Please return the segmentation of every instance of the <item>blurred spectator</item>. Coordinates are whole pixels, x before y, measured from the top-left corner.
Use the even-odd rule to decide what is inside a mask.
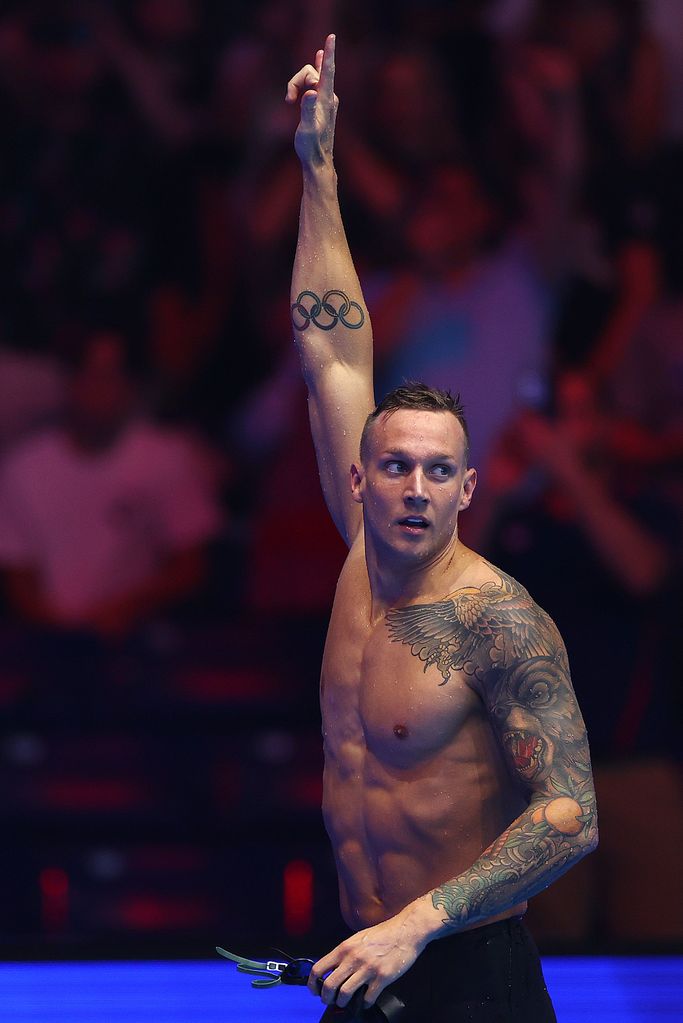
[[[20,39],[21,89],[20,102],[9,102],[0,165],[2,216],[0,220],[0,303],[8,337],[31,348],[49,348],[77,317],[92,314],[94,305],[103,316],[107,309],[120,318],[133,317],[136,297],[134,291],[144,260],[145,241],[141,233],[142,216],[141,187],[145,172],[136,165],[137,180],[121,171],[121,152],[133,163],[139,155],[132,119],[125,122],[112,107],[105,63],[84,20],[61,4],[51,11],[40,5],[29,5],[14,18],[13,30]]]
[[[550,282],[543,282],[523,241],[512,237],[489,249],[489,239],[497,234],[500,212],[470,167],[455,166],[437,171],[418,200],[406,226],[406,240],[414,255],[410,269],[369,281],[380,354],[376,377],[380,395],[410,377],[459,391],[466,404],[473,438],[472,458],[475,465],[485,459],[497,435],[517,405],[520,389],[543,386],[547,365],[548,316],[552,298]]]
[[[251,507],[243,510],[248,529],[245,539],[249,562],[245,599],[249,609],[266,614],[327,616],[337,577],[347,550],[325,510],[310,433],[305,393],[296,352],[293,345],[274,374],[254,391],[241,410],[234,424],[234,439],[246,458],[241,475],[251,496]],[[260,468],[265,464],[269,467],[266,473]]]
[[[6,110],[0,169],[0,267],[2,271],[0,302],[7,336],[34,349],[56,347],[77,321],[87,318],[116,324],[127,332],[141,327],[149,283],[157,276],[181,276],[189,288],[195,287],[200,211],[198,192],[203,166],[182,149],[175,134],[170,140],[150,127],[153,120],[143,84],[129,81],[117,60],[118,49],[137,45],[124,30],[124,21],[104,14],[105,6],[61,2],[53,5],[33,3],[6,17],[0,25],[0,44],[9,49],[16,80],[0,79],[0,102]],[[186,54],[174,52],[174,72],[164,65],[155,94],[169,107]],[[176,130],[193,139],[198,132],[185,131],[183,118],[173,109],[165,114]],[[138,60],[153,78],[161,55],[145,52]]]
[[[572,64],[576,72],[584,151],[582,180],[568,252],[570,279],[560,312],[557,339],[559,361],[570,365],[584,362],[602,335],[612,334],[617,345],[619,336],[632,330],[653,296],[653,282],[656,276],[656,255],[651,249],[655,221],[653,172],[661,146],[664,117],[664,70],[660,48],[647,27],[641,0],[602,0],[598,2],[537,0],[526,37],[531,43],[560,50]]]
[[[196,283],[180,273],[161,276],[146,298],[147,351],[155,410],[165,420],[203,428],[209,436],[216,437],[221,430],[225,411],[235,398],[235,391],[245,386],[253,353],[244,346],[228,345],[227,334],[238,333],[232,312],[238,282],[236,241],[223,190],[218,182],[207,178],[196,188],[197,210],[196,229],[197,251]]]
[[[103,720],[100,682],[132,680],[131,690],[166,692],[141,625],[205,587],[208,543],[215,575],[220,552],[215,466],[195,436],[226,445],[238,466],[230,490],[232,540],[218,571],[241,615],[269,613],[318,622],[328,607],[343,549],[322,508],[288,315],[287,290],[300,193],[300,176],[291,150],[292,112],[282,102],[283,84],[333,27],[346,54],[340,85],[346,112],[338,141],[345,219],[371,303],[378,347],[378,392],[408,373],[463,392],[472,425],[474,458],[483,470],[476,503],[462,524],[467,542],[487,537],[491,555],[533,589],[565,631],[595,753],[603,823],[601,851],[555,890],[534,900],[538,932],[553,937],[672,937],[683,909],[672,885],[663,899],[658,874],[679,872],[681,778],[674,766],[673,642],[683,403],[683,188],[683,10],[678,0],[398,0],[295,0],[237,0],[6,0],[0,12],[0,416],[0,553],[6,597],[16,619],[43,627],[40,637],[5,620],[0,700],[27,674],[34,681],[26,721],[42,707],[45,722],[70,720],[62,705],[73,673],[75,709],[94,691],[93,720]],[[135,343],[146,371],[143,402],[128,370],[118,336],[91,337],[76,370],[59,368],[84,323],[106,323]],[[633,820],[647,822],[649,852],[655,845],[661,869],[641,865]],[[152,425],[137,414],[142,404],[175,430]],[[131,638],[114,650],[101,636]],[[551,369],[561,382],[550,397]]]
[[[121,5],[125,17],[118,17],[115,7],[101,0],[96,0],[82,8],[82,12],[102,51],[129,92],[135,106],[160,142],[177,147],[192,143],[207,129],[207,123],[200,113],[199,99],[206,101],[206,78],[202,82],[201,63],[202,24],[199,10],[193,0],[139,0]]]
[[[538,0],[531,36],[547,45],[559,46],[574,62],[578,72],[589,145],[589,172],[598,175],[618,168],[621,172],[647,158],[659,144],[663,121],[663,69],[660,51],[654,39],[646,30],[642,0]]]
[[[451,161],[436,167],[417,192],[403,220],[404,267],[369,284],[369,293],[379,346],[378,389],[383,393],[409,376],[460,392],[466,404],[473,440],[473,464],[484,463],[501,429],[529,394],[543,391],[549,362],[548,340],[564,259],[563,246],[579,168],[580,153],[575,92],[571,66],[557,53],[536,50],[510,68],[512,110],[530,156],[507,202],[497,182],[469,161]]]
[[[680,256],[683,252],[683,195],[680,184],[683,171],[683,149],[679,144],[663,153],[658,163],[656,175],[656,225],[651,242],[646,246],[631,247],[628,266],[624,265],[622,297],[607,327],[600,336],[588,365],[595,381],[602,387],[616,413],[637,423],[652,440],[649,452],[641,444],[641,458],[654,465],[675,464],[683,452],[683,279]],[[636,316],[623,315],[629,307],[638,311]]]
[[[63,425],[21,441],[5,458],[0,489],[0,562],[4,569],[9,603],[19,618],[37,625],[91,630],[105,637],[121,638],[144,621],[198,590],[206,576],[206,546],[221,527],[218,509],[187,437],[167,432],[134,417],[134,388],[119,337],[101,334],[90,336],[70,381],[67,413]]]
[[[38,427],[46,425],[62,410],[64,401],[64,383],[62,370],[53,356],[27,353],[0,344],[0,454],[11,444]]]
[[[648,26],[660,49],[664,68],[664,120],[663,133],[666,140],[680,141],[683,137],[683,8],[678,0],[644,0],[645,13]]]
[[[239,30],[230,37],[217,63],[213,101],[214,127],[227,153],[232,155],[229,203],[241,253],[242,288],[248,305],[256,306],[287,293],[286,270],[295,240],[296,214],[300,197],[296,167],[292,160],[291,111],[282,103],[282,88],[294,68],[310,57],[335,20],[335,0],[298,0],[285,6],[277,0],[264,0],[260,4],[244,6]]]
[[[648,309],[633,334],[626,340],[619,363],[607,378],[606,385],[616,408],[641,425],[644,432],[653,438],[654,444],[648,459],[655,463],[666,461],[672,463],[683,454],[683,347],[680,342],[683,335],[683,296],[666,296]]]
[[[371,55],[364,73],[352,86],[357,108],[353,122],[341,126],[338,149],[344,170],[345,189],[359,209],[355,215],[364,217],[364,233],[368,242],[375,247],[384,233],[391,232],[410,207],[416,188],[434,166],[461,155],[462,144],[459,129],[459,111],[447,87],[445,71],[435,54],[422,45],[392,47]],[[376,253],[387,259],[381,248]],[[379,231],[380,239],[372,238]]]

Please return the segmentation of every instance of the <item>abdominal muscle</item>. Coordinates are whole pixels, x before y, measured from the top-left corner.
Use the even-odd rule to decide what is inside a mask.
[[[417,765],[399,767],[385,763],[362,744],[326,751],[323,812],[337,862],[342,916],[353,930],[374,925],[392,916],[410,902],[465,871],[521,811],[523,804],[497,772],[497,764],[464,759],[457,747],[440,751],[437,755]],[[479,924],[522,913],[527,906],[519,904]]]
[[[342,915],[354,931],[386,920],[414,900],[466,871],[527,805],[506,768],[481,699],[462,678],[454,676],[446,687],[437,669],[418,662],[406,646],[392,642],[383,620],[372,623],[369,585],[363,552],[353,550],[340,577],[323,662],[321,697],[325,754],[323,813],[337,863]],[[491,920],[524,912],[524,904],[511,907]]]

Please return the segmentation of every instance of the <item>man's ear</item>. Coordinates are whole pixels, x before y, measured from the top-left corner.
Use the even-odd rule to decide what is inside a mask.
[[[353,463],[350,468],[352,499],[362,505],[361,482],[362,484],[363,474],[362,467]]]
[[[477,482],[477,471],[473,468],[466,470],[463,482],[462,491],[462,495],[459,507],[459,510],[463,510],[469,507]]]

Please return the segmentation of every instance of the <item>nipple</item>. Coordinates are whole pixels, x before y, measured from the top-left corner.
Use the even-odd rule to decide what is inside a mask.
[[[402,724],[398,724],[393,727],[393,732],[396,737],[400,739],[404,739],[408,737],[409,733],[408,728]]]

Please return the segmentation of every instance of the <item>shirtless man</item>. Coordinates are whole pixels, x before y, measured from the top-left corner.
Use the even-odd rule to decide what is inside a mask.
[[[467,432],[461,406],[448,395],[419,384],[400,389],[375,408],[372,383],[372,337],[369,317],[345,237],[336,192],[332,142],[338,102],[333,90],[335,38],[330,34],[313,65],[306,65],[287,84],[287,101],[302,104],[295,145],[303,169],[303,197],[292,287],[292,320],[308,388],[311,425],[327,507],[350,549],[337,588],[322,670],[321,695],[325,757],[323,812],[338,866],[342,913],[354,934],[315,964],[308,984],[327,1006],[323,1019],[377,1018],[378,1006],[406,1004],[400,1020],[523,1020],[528,1023],[555,1019],[535,949],[520,919],[529,900],[597,845],[595,802],[586,732],[571,685],[565,650],[554,623],[521,586],[458,540],[458,514],[471,503],[477,472],[467,464]]]

